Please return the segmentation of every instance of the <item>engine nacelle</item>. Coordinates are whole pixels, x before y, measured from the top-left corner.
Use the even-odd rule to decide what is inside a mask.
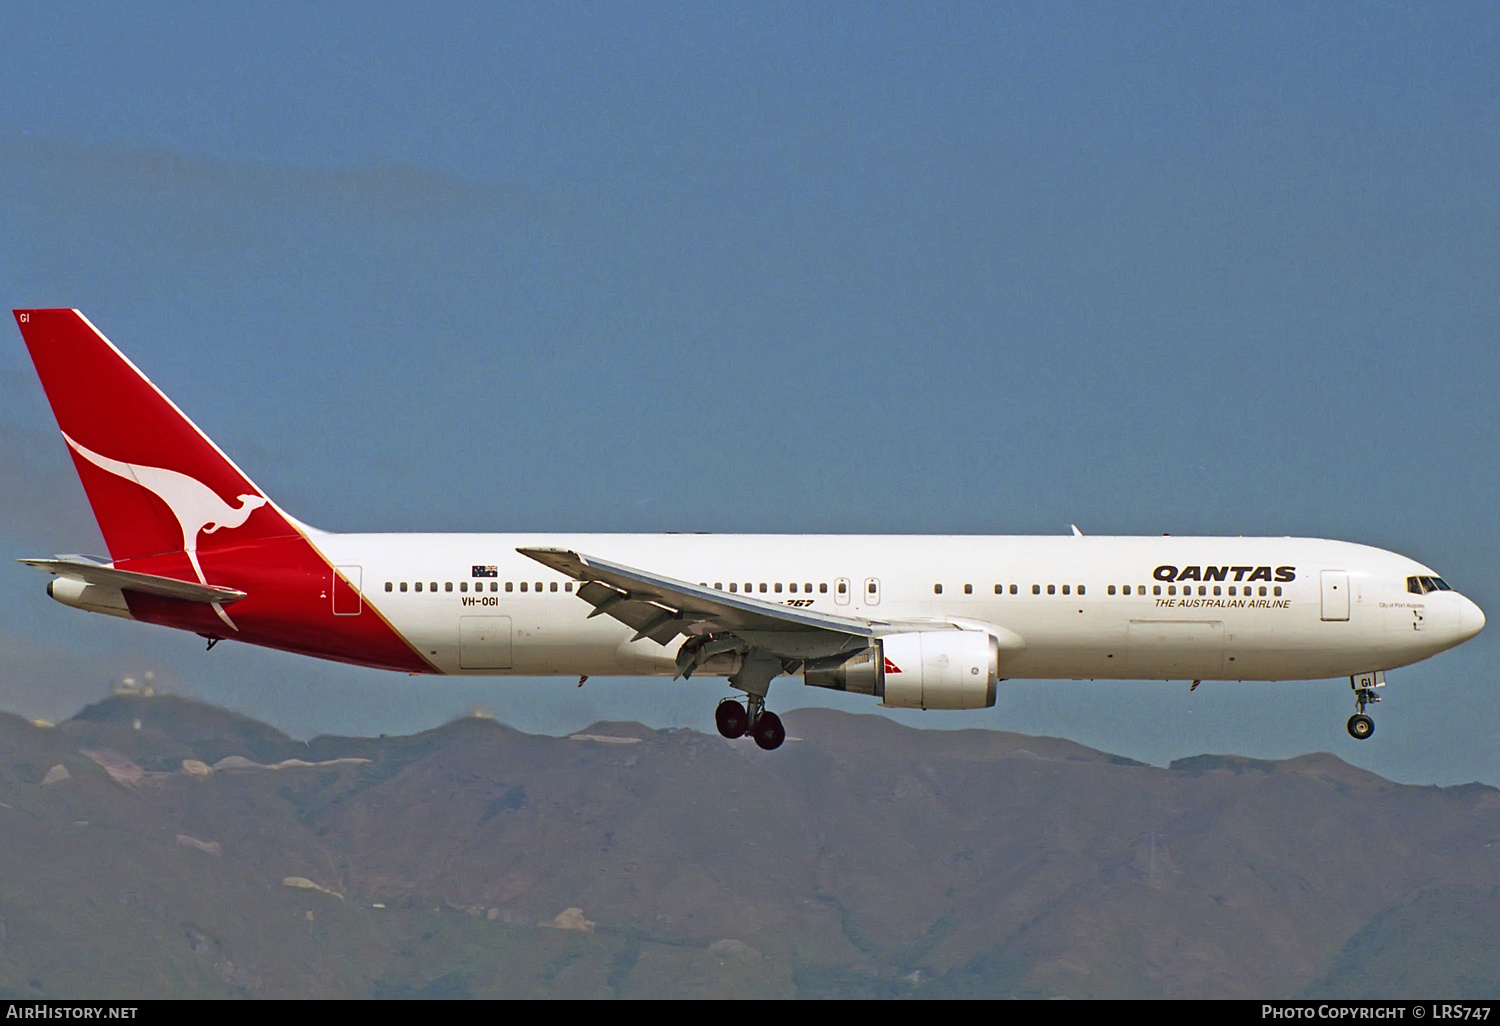
[[[87,611],[134,619],[120,590],[86,582],[70,577],[55,577],[47,586],[48,595],[62,604]]]
[[[998,639],[986,631],[961,630],[953,631],[929,631],[889,635],[878,640],[858,654],[840,662],[811,660],[804,668],[805,684],[880,697],[887,707],[935,709],[970,709],[994,706],[999,675],[1000,647]]]

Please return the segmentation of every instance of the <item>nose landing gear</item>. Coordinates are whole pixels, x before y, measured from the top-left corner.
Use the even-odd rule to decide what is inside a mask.
[[[1350,685],[1354,692],[1357,712],[1347,721],[1347,730],[1350,736],[1358,740],[1365,740],[1372,736],[1374,731],[1373,719],[1365,713],[1366,705],[1381,700],[1375,689],[1385,685],[1383,670],[1351,676]]]
[[[734,699],[726,699],[717,706],[715,713],[716,724],[722,736],[733,739],[749,734],[760,748],[770,751],[780,747],[785,739],[785,729],[778,715],[764,708],[763,698],[752,694],[746,697],[750,710]]]

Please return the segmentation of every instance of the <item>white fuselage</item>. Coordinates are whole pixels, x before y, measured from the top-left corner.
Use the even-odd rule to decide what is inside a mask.
[[[1455,591],[1411,592],[1407,578],[1435,572],[1396,553],[1347,542],[1298,538],[1145,537],[336,534],[309,532],[314,545],[364,592],[359,614],[383,617],[441,673],[489,675],[671,675],[680,637],[665,647],[647,639],[632,641],[633,630],[581,602],[570,579],[516,552],[527,546],[565,547],[693,583],[871,621],[938,621],[999,627],[1019,641],[1002,652],[1000,675],[1008,678],[1293,680],[1335,677],[1407,665],[1452,647],[1480,631],[1485,619],[1477,606]]]

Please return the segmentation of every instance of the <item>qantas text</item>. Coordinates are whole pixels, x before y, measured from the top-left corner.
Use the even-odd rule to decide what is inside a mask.
[[[1180,568],[1172,565],[1158,565],[1152,573],[1156,580],[1166,582],[1199,581],[1231,581],[1235,582],[1274,581],[1282,583],[1296,581],[1296,568],[1292,566],[1281,566],[1274,568],[1267,566],[1203,566],[1193,565]]]

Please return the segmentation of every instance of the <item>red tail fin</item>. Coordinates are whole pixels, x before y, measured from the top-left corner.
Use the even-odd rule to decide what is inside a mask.
[[[201,579],[196,552],[297,533],[243,472],[77,310],[15,310],[17,321],[114,561],[185,551]]]

